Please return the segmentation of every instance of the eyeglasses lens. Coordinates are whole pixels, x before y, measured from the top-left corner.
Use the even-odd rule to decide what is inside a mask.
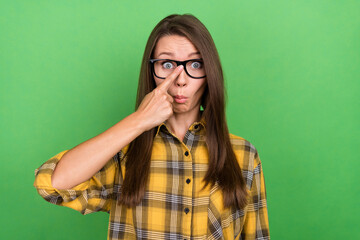
[[[154,68],[155,74],[159,77],[165,78],[171,74],[177,66],[177,63],[174,61],[164,60],[160,60],[155,62],[154,63]],[[205,68],[204,70],[203,62],[199,60],[193,60],[186,63],[186,69],[190,77],[201,77],[205,76]]]

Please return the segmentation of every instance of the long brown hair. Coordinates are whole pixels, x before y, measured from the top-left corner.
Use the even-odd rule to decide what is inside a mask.
[[[247,193],[245,181],[242,176],[241,170],[231,145],[228,129],[225,116],[225,94],[223,73],[218,53],[213,40],[210,34],[206,28],[197,18],[189,14],[180,15],[174,14],[166,17],[157,24],[151,33],[147,42],[143,57],[139,79],[136,106],[137,109],[144,97],[156,87],[149,63],[149,59],[153,57],[153,51],[158,41],[162,36],[169,35],[178,35],[186,37],[193,43],[200,53],[203,59],[206,73],[207,83],[207,87],[203,95],[201,104],[204,110],[202,115],[205,119],[206,125],[206,140],[209,156],[209,166],[206,174],[204,178],[205,186],[209,184],[214,185],[217,180],[223,192],[224,202],[224,207],[232,207],[243,208],[246,204]],[[126,171],[118,203],[126,205],[130,207],[139,204],[145,193],[147,181],[149,177],[151,157],[153,141],[156,131],[156,127],[143,133],[130,143],[126,156],[126,161],[125,165]]]

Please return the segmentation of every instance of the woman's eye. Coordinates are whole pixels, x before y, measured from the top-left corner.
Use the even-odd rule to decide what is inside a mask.
[[[192,68],[196,69],[200,69],[202,66],[201,62],[192,62],[191,65]]]
[[[162,64],[163,68],[168,69],[172,69],[173,68],[173,64],[170,62],[165,62]]]

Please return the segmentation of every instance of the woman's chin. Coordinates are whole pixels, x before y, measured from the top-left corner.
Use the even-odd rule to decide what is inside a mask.
[[[174,113],[180,114],[178,113],[184,113],[189,111],[189,107],[185,104],[175,104],[174,103],[173,108]]]
[[[174,105],[173,103],[173,112],[176,114],[188,113],[189,112],[195,111],[195,109],[199,109],[197,110],[200,111],[200,102],[197,107],[197,104],[196,106],[184,104],[179,104],[175,103]]]

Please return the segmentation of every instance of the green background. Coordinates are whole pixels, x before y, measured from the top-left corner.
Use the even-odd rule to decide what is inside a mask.
[[[35,168],[62,150],[68,149],[104,131],[133,111],[140,64],[146,41],[153,27],[164,17],[173,13],[192,13],[206,25],[213,37],[220,55],[228,88],[227,117],[231,132],[248,140],[258,149],[263,165],[267,190],[271,239],[359,239],[359,147],[360,27],[360,0],[259,1],[187,1],[127,1],[121,0],[93,1],[14,1],[0,1],[0,112],[1,222],[0,239],[107,239],[108,214],[102,212],[84,216],[71,209],[50,204],[40,197],[33,186]]]

